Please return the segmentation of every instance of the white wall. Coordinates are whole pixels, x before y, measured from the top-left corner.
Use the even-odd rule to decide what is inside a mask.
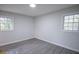
[[[24,40],[25,40],[35,37],[39,39],[44,40],[48,42],[56,44],[76,51],[79,51],[79,34],[78,30],[77,32],[65,32],[63,29],[63,16],[66,15],[72,14],[79,13],[79,6],[77,6],[75,7],[69,8],[61,10],[57,12],[52,13],[45,15],[44,15],[34,18],[28,16],[22,15],[17,14],[13,13],[0,11],[0,15],[9,16],[14,17],[15,25],[14,31],[8,32],[0,32],[0,45],[3,45],[19,41]]]
[[[74,6],[76,7],[73,7],[61,10],[57,12],[52,13],[45,15],[40,16],[35,18],[35,28],[36,26],[35,31],[35,37],[40,39],[43,40],[48,41],[48,42],[56,44],[67,48],[70,49],[77,51],[79,51],[79,31],[75,32],[65,32],[63,29],[63,16],[71,14],[74,14],[79,13],[79,6]]]
[[[1,15],[5,16],[14,17],[14,24],[15,22],[14,27],[15,27],[13,31],[1,32],[0,33],[0,45],[3,45],[15,42],[25,40],[32,38],[33,38],[33,21],[32,17],[27,16],[23,15],[21,15],[13,13],[0,11],[0,15],[3,16]]]

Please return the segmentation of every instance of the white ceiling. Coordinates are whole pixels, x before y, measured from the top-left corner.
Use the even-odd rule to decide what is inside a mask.
[[[22,14],[30,16],[37,16],[51,12],[53,12],[66,8],[73,6],[75,5],[71,4],[37,4],[37,7],[35,8],[28,7],[30,6],[27,4],[3,4],[1,5],[0,6],[0,10],[11,12]]]

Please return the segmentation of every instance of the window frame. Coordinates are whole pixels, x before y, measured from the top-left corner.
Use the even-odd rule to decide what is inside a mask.
[[[73,15],[73,19],[75,15],[79,15],[79,13],[76,13],[76,14],[69,14],[69,15],[65,15],[63,16],[63,29],[65,32],[79,32],[79,22],[74,22],[74,21],[72,22],[73,23],[72,26],[74,23],[78,23],[78,30],[73,30],[73,29],[72,30],[66,30],[64,29],[64,23],[65,23],[64,21],[65,21],[65,18],[66,16],[72,16]],[[70,23],[70,22],[67,22],[67,23]],[[74,19],[73,20],[74,20]],[[69,27],[69,26],[68,26]],[[73,27],[72,28],[73,28]]]
[[[0,32],[9,32],[14,31],[14,17],[8,16],[6,16],[0,15],[0,18],[5,18],[10,19],[10,20],[12,24],[10,25],[12,25],[12,29],[8,28],[8,30],[3,29],[5,30],[1,30],[1,26],[0,28]],[[6,21],[7,21],[7,20],[6,19]],[[1,24],[0,23],[0,25],[1,25]]]

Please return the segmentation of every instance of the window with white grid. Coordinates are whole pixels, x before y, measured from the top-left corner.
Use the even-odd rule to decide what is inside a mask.
[[[14,26],[12,18],[8,17],[0,17],[0,31],[12,31],[14,28]]]
[[[66,16],[64,18],[64,30],[68,30],[73,31],[71,30],[77,31],[79,28],[79,14],[74,14],[76,15],[72,15]]]

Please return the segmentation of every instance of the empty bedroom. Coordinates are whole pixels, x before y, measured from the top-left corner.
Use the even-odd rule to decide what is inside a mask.
[[[79,52],[79,5],[77,4],[0,4],[0,54],[78,54]]]

